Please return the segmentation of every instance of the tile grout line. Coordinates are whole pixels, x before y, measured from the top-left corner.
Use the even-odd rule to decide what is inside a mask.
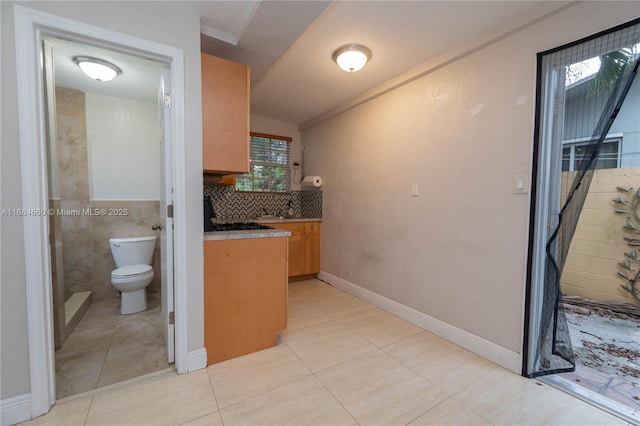
[[[331,391],[331,390],[327,388],[326,384],[317,376],[316,372],[312,371],[306,364],[302,358],[292,349],[294,348],[289,347],[290,349],[299,360],[310,370],[311,374],[327,391],[334,399],[349,415],[356,423],[356,424],[361,425],[354,416],[342,403]],[[325,369],[317,371],[319,372]],[[286,343],[285,345],[289,346]],[[335,364],[338,365],[340,364]],[[326,367],[329,368],[331,367]]]
[[[218,411],[220,414],[222,409],[226,409],[234,407],[247,401],[253,398],[260,396],[284,386],[294,382],[313,375],[313,373],[309,367],[300,359],[300,360],[307,369],[309,373],[293,378],[286,382],[267,389],[254,395],[238,401],[230,405],[223,407],[218,406]],[[289,346],[289,349],[295,356],[299,358],[297,354]],[[265,350],[276,348],[281,345],[266,349]],[[286,343],[283,342],[282,345],[287,346]],[[211,384],[211,376],[209,376],[210,382]],[[243,355],[248,356],[253,354]],[[214,397],[215,395],[215,389],[214,391]],[[216,398],[216,404],[218,404]],[[213,390],[213,383],[212,388]],[[222,420],[222,414],[221,417]]]
[[[209,373],[209,367],[208,365],[205,369],[210,386],[211,387],[214,398],[214,400],[216,404],[216,411],[214,412],[217,412],[223,425],[224,426],[224,420],[222,417],[221,409],[217,400],[215,389],[214,385],[213,384],[211,375]],[[206,416],[211,414],[213,413],[209,413],[198,418],[201,418]]]
[[[112,345],[117,328],[121,321],[121,320],[120,316],[118,318],[113,329],[107,350],[105,354],[105,357],[101,367],[100,373],[98,377],[98,380],[96,384],[96,389],[100,387],[99,385],[103,377],[108,356],[111,349],[111,345]]]
[[[95,396],[96,395],[92,395],[91,398],[87,412],[84,419],[83,425],[85,425],[86,426],[93,404]]]

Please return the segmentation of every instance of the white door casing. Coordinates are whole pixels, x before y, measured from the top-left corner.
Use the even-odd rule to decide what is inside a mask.
[[[186,233],[187,225],[184,213],[186,202],[186,180],[184,110],[184,52],[180,49],[35,10],[19,5],[14,5],[14,13],[19,135],[21,172],[22,208],[31,211],[48,211],[46,125],[44,91],[41,64],[43,39],[48,36],[65,38],[87,44],[99,42],[104,47],[111,47],[124,52],[169,64],[171,80],[173,106],[170,110],[174,202],[177,211],[183,211],[173,217],[174,236],[175,320],[175,365],[178,373],[186,373],[188,357],[186,309]],[[27,327],[29,351],[31,416],[36,417],[47,412],[55,402],[55,380],[51,280],[51,262],[48,238],[49,220],[47,215],[24,215],[25,284],[27,301]]]
[[[158,93],[159,123],[162,137],[161,142],[162,159],[161,164],[161,177],[164,183],[161,188],[160,210],[161,226],[160,233],[161,255],[161,279],[162,287],[161,291],[163,319],[163,331],[167,354],[168,363],[175,362],[174,339],[175,329],[173,315],[174,310],[173,265],[173,218],[168,213],[168,209],[173,207],[173,192],[172,153],[171,135],[170,70],[164,66]]]

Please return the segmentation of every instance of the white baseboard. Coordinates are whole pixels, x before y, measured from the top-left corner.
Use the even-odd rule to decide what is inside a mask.
[[[187,372],[190,372],[206,368],[207,364],[207,354],[205,348],[201,348],[193,351],[188,352],[187,367]]]
[[[380,308],[470,351],[499,365],[521,375],[521,355],[515,352],[468,332],[394,301],[329,273],[322,271],[318,274],[318,278],[332,285]]]
[[[31,394],[25,394],[9,398],[0,401],[0,425],[5,426],[11,425],[31,419]]]

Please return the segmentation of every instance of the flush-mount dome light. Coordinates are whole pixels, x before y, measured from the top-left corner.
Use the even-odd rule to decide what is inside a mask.
[[[73,58],[73,60],[87,76],[99,82],[107,81],[111,80],[121,73],[121,70],[115,65],[107,61],[98,58],[83,56],[78,56]]]
[[[371,51],[364,46],[355,44],[350,44],[341,47],[334,52],[333,57],[334,61],[338,64],[339,67],[348,72],[355,72],[363,68],[371,57]]]

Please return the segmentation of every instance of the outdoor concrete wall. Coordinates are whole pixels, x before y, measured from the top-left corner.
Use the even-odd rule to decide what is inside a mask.
[[[624,215],[613,213],[618,206],[612,200],[618,198],[617,186],[633,187],[637,189],[640,185],[640,167],[624,168],[596,170],[571,245],[561,280],[562,292],[567,295],[579,296],[599,301],[634,302],[633,297],[619,286],[625,281],[617,276],[617,263],[625,260],[624,253],[632,249],[625,242],[623,238],[629,234],[622,229],[626,220]],[[564,195],[576,172],[565,172],[563,176],[562,189]]]

